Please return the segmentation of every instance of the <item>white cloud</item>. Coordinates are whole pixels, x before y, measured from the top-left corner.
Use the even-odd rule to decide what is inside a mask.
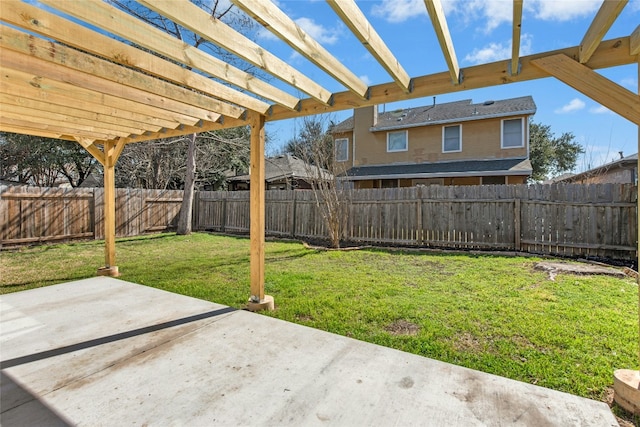
[[[606,107],[601,105],[598,105],[600,106],[590,108],[589,111],[594,114],[612,114],[612,111]]]
[[[563,114],[572,112],[577,111],[582,109],[586,106],[585,105],[584,101],[583,101],[578,98],[575,98],[571,100],[571,101],[560,108],[555,110],[554,112],[558,114]]]
[[[335,44],[339,39],[343,31],[339,25],[334,28],[327,28],[317,23],[311,18],[302,17],[295,20],[295,23],[305,31],[310,36],[321,44]],[[259,39],[272,41],[279,40],[279,37],[264,27],[260,27],[257,31],[257,36]]]
[[[289,58],[288,62],[291,64],[295,63],[299,63],[303,58],[303,57],[299,52],[294,50],[289,57]]]
[[[602,3],[602,0],[531,0],[523,3],[526,10],[533,13],[535,17],[542,20],[557,21],[568,21],[577,18],[592,15],[596,12]]]
[[[342,31],[340,27],[328,28],[316,23],[313,19],[304,17],[302,17],[295,20],[295,23],[299,26],[310,36],[321,44],[335,44],[339,39]]]
[[[620,85],[621,85],[628,88],[632,90],[636,90],[637,89],[638,83],[636,79],[631,77],[629,77],[621,80],[620,81]]]
[[[511,40],[504,42],[494,42],[484,46],[484,47],[475,49],[464,57],[465,62],[473,64],[480,64],[502,60],[511,58],[511,50],[512,52]],[[528,34],[523,34],[521,38],[520,53],[521,56],[530,54],[532,45],[532,36]]]
[[[427,11],[423,0],[382,0],[382,2],[373,6],[371,11],[374,16],[382,18],[391,23],[400,23],[417,16],[427,16]]]
[[[368,86],[371,86],[372,82],[368,75],[362,75],[358,77]]]
[[[513,10],[511,5],[503,0],[451,0],[442,2],[446,15],[460,15],[467,24],[473,21],[480,20],[486,21],[484,32],[489,33],[503,23],[512,23]]]
[[[260,39],[265,40],[269,40],[273,41],[275,40],[279,40],[279,38],[265,27],[260,26],[260,27],[257,31],[256,36]]]

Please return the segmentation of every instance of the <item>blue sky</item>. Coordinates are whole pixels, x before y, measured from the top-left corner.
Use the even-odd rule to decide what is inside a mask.
[[[602,164],[618,157],[619,150],[629,155],[637,152],[638,127],[557,80],[551,78],[438,96],[439,103],[471,98],[474,102],[532,95],[538,107],[534,120],[550,126],[556,135],[566,132],[573,133],[577,142],[584,146],[586,153],[578,162],[577,171]],[[426,75],[448,70],[422,0],[380,0],[356,2],[410,76]],[[512,0],[442,0],[460,68],[510,58]],[[601,4],[601,0],[525,0],[522,27],[521,56],[529,54],[578,45]],[[390,82],[391,78],[351,33],[325,1],[278,0],[277,4],[304,29],[369,85]],[[266,30],[256,33],[257,42],[333,92],[346,90],[342,86]],[[605,37],[607,39],[629,35],[640,22],[640,0],[631,0]],[[632,65],[598,71],[615,82],[637,94],[638,88],[638,65]],[[273,152],[293,136],[301,124],[292,120],[269,124],[267,130],[273,140],[269,150]],[[386,105],[386,110],[429,104],[433,101],[425,98]],[[351,115],[351,111],[333,114],[332,118],[339,121]],[[279,80],[273,79],[272,84],[279,85]]]

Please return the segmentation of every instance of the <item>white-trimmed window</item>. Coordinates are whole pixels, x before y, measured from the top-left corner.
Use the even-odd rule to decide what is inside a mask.
[[[396,132],[391,132],[387,133],[387,152],[391,152],[408,151],[408,131],[398,131]]]
[[[525,135],[524,122],[524,118],[519,118],[515,119],[508,119],[502,120],[501,135],[501,149],[516,148],[520,148],[524,147],[524,139]]]
[[[442,149],[443,153],[452,152],[458,152],[462,151],[462,132],[461,125],[455,125],[451,126],[443,126],[443,136]]]
[[[335,140],[335,159],[340,162],[348,160],[348,138],[339,138]]]

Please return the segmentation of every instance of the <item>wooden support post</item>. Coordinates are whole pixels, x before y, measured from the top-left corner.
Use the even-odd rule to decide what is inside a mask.
[[[514,246],[516,251],[521,251],[521,200],[517,197],[514,202]]]
[[[104,143],[104,223],[105,245],[105,266],[98,269],[98,275],[116,277],[120,275],[116,262],[115,240],[116,234],[116,211],[115,188],[115,165],[127,141],[121,138],[118,142],[112,141],[108,141]]]
[[[250,118],[251,129],[250,176],[250,245],[251,295],[248,307],[251,311],[265,310],[274,310],[273,298],[264,294],[264,258],[265,236],[265,160],[264,153],[265,133],[264,129],[265,117],[257,113],[251,113]]]
[[[636,415],[640,415],[640,340],[638,343],[638,357],[636,369],[619,369],[614,371],[614,401],[624,409]],[[638,231],[638,248],[637,259],[640,264],[640,209],[637,209]],[[640,331],[640,289],[638,292],[638,327]],[[638,149],[640,153],[640,122],[637,122],[638,128]],[[640,157],[637,164],[636,178],[640,172]],[[640,58],[639,56],[638,69],[638,76],[640,79]],[[637,188],[639,200],[640,200],[640,184]],[[640,275],[637,280],[640,286]],[[640,97],[640,86],[638,92]]]

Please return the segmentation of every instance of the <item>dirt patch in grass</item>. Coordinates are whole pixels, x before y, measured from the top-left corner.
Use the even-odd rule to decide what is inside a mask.
[[[482,350],[482,345],[480,341],[474,336],[468,332],[464,332],[464,333],[457,335],[453,341],[454,348],[458,351],[462,351],[475,353]]]
[[[626,276],[623,270],[616,268],[605,266],[589,264],[568,263],[558,262],[539,262],[534,265],[534,270],[547,272],[549,279],[553,281],[556,275],[561,273],[579,275],[605,275],[620,278],[625,278]]]
[[[315,320],[313,316],[305,314],[299,314],[295,316],[298,321],[307,322],[309,322]]]
[[[385,327],[385,330],[393,335],[399,335],[416,336],[420,329],[420,327],[416,324],[403,319],[400,319]]]

